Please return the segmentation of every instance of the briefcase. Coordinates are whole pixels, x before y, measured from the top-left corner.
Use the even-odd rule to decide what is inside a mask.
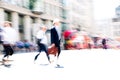
[[[48,54],[52,54],[52,55],[56,56],[58,52],[58,48],[54,45],[55,46],[49,46],[48,49]]]

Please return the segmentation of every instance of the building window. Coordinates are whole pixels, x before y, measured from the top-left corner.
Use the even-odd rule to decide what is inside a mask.
[[[53,6],[54,13],[52,14],[55,16],[57,16],[57,7]]]
[[[23,17],[25,17],[23,15],[19,15],[19,27],[20,39],[23,40],[24,40],[24,27],[23,23],[24,19]]]
[[[56,7],[56,15],[58,18],[59,14],[59,7]]]
[[[31,41],[34,41],[34,36],[33,25],[30,30],[31,34],[30,33],[31,37]],[[33,17],[31,17],[31,23],[34,24],[35,22],[35,18]]]
[[[8,21],[12,21],[11,13],[7,11],[5,11],[5,20]]]
[[[65,20],[67,17],[66,10],[62,9],[62,16]]]
[[[45,25],[46,24],[46,20],[44,19],[40,20],[43,22],[41,23]]]
[[[46,7],[45,12],[46,14],[50,14],[50,5],[47,3],[46,2],[45,9]]]
[[[120,31],[116,31],[114,32],[115,36],[120,36]]]
[[[29,9],[29,0],[24,0],[23,3],[23,7]]]
[[[32,23],[35,23],[35,19],[36,18],[32,17],[31,18]]]
[[[59,8],[59,16],[62,17],[62,8]]]
[[[51,10],[50,15],[53,15],[54,13],[54,9],[52,8],[54,8],[52,4],[50,7]]]

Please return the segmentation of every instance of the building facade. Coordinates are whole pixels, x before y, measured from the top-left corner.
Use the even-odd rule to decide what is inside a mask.
[[[112,27],[113,31],[113,34],[114,38],[119,39],[120,41],[120,17],[116,17],[118,18],[114,18],[112,19],[112,23],[113,29]]]
[[[120,18],[118,17],[114,18],[112,18],[101,20],[96,23],[96,27],[95,30],[97,33],[96,34],[100,37],[105,37],[115,39],[120,39]]]
[[[61,23],[61,27],[62,26],[62,22],[65,22],[65,20],[64,16],[61,16],[64,14],[62,14],[65,9],[62,5],[63,3],[58,0],[1,0],[0,3],[0,24],[4,24],[2,23],[7,20],[7,21],[11,21],[13,23],[13,27],[18,31],[20,36],[20,40],[24,40],[25,39],[31,41],[32,41],[35,33],[39,28],[40,25],[45,24],[48,28],[49,29],[51,28],[53,19],[57,18],[60,19]]]
[[[115,17],[106,19],[100,20],[95,23],[95,28],[94,29],[96,33],[96,35],[100,37],[103,36],[108,38],[119,39],[120,41],[120,6],[119,6],[115,8],[115,13],[116,13]]]
[[[93,0],[66,0],[67,2],[67,6],[68,10],[67,14],[68,12],[67,18],[69,21],[69,28],[71,29],[75,28],[73,29],[79,29],[77,30],[83,31],[83,30],[89,33],[91,33],[93,29],[93,23],[94,19],[93,14]]]
[[[114,34],[113,33],[113,23],[111,17],[110,19],[106,19],[100,20],[96,22],[96,26],[94,30],[96,31],[96,36],[94,37],[98,36],[96,37],[102,37],[113,38]]]
[[[52,23],[53,19],[57,18],[60,19],[61,23],[61,29],[62,31],[70,29],[73,29],[84,30],[88,32],[92,32],[91,30],[93,26],[93,15],[92,0],[0,0],[0,24],[7,20],[12,22],[13,23],[13,27],[19,32],[19,40],[23,40],[34,41],[34,36],[36,32],[42,24],[46,25],[48,28],[49,29],[52,27]],[[49,36],[51,34],[48,34],[48,38]],[[47,31],[49,32],[49,30]]]
[[[115,12],[117,17],[120,17],[120,6],[118,6],[117,8],[116,6]]]

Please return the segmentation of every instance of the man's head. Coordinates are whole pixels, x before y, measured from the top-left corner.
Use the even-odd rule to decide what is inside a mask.
[[[48,28],[44,25],[43,24],[40,28],[41,30],[46,31],[47,29]]]
[[[58,19],[54,19],[53,21],[53,25],[58,26],[60,25],[60,20]]]
[[[9,21],[5,21],[4,23],[4,27],[11,27],[12,25],[13,24]]]

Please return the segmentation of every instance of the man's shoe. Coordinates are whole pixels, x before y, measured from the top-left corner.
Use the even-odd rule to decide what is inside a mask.
[[[8,61],[6,59],[2,59],[2,61]]]
[[[55,65],[58,67],[60,67],[60,65],[58,64]]]
[[[64,68],[64,67],[58,64],[57,63],[55,68]]]

